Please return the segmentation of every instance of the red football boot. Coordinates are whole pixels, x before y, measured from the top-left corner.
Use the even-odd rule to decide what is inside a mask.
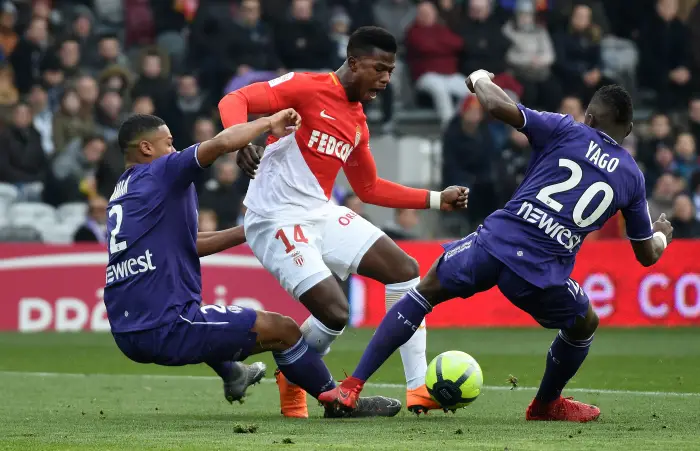
[[[336,387],[319,395],[318,401],[326,407],[338,411],[344,411],[348,412],[356,409],[360,394],[364,385],[364,382],[353,377],[349,377],[344,380]]]
[[[600,410],[598,407],[577,401],[570,397],[565,398],[560,396],[559,398],[547,404],[542,403],[535,399],[531,402],[526,411],[526,420],[531,421],[559,421],[582,422],[587,422],[595,420],[600,416]]]

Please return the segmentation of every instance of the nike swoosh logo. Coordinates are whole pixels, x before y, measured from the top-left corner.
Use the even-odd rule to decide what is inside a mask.
[[[330,116],[325,113],[325,109],[321,111],[320,116],[324,118],[332,120],[336,120],[336,119]]]
[[[341,389],[339,389],[339,397],[343,399],[347,399],[348,398],[350,393],[349,392],[345,392]]]

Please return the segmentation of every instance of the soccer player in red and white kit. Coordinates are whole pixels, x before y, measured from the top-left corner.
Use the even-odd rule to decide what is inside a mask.
[[[362,104],[375,98],[378,92],[386,88],[395,65],[396,41],[390,33],[378,27],[362,27],[351,35],[347,49],[347,61],[335,73],[289,73],[269,82],[253,84],[225,96],[218,105],[224,127],[245,122],[250,114],[270,114],[285,108],[295,108],[302,117],[301,127],[294,133],[282,139],[270,139],[258,167],[258,154],[245,154],[238,160],[245,171],[255,173],[244,202],[247,208],[244,225],[247,240],[254,254],[287,291],[306,306],[311,314],[301,327],[307,343],[324,356],[332,343],[343,331],[348,321],[348,301],[332,273],[344,280],[353,272],[386,284],[386,310],[419,282],[419,265],[379,229],[347,208],[332,204],[329,200],[338,172],[343,169],[354,191],[363,202],[393,208],[454,210],[467,207],[467,188],[450,187],[441,192],[410,188],[379,178],[369,144],[369,133]],[[416,413],[441,408],[430,397],[425,386],[426,358],[426,332],[424,323],[419,331],[400,349],[407,381],[407,407]],[[308,417],[305,392],[277,373],[283,415],[290,417]]]

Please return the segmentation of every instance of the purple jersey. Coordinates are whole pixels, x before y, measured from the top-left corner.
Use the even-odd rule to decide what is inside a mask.
[[[150,163],[132,166],[122,174],[109,201],[107,227],[109,242],[109,261],[106,271],[104,299],[112,331],[116,333],[153,329],[176,319],[186,304],[192,301],[201,302],[201,271],[196,246],[198,226],[196,190],[192,182],[202,170],[196,158],[198,144],[159,158]]]
[[[541,288],[564,284],[573,269],[576,254],[586,236],[599,228],[620,209],[623,213],[628,237],[632,240],[645,240],[651,238],[653,233],[646,200],[644,178],[633,157],[609,136],[584,124],[574,121],[571,116],[531,110],[519,105],[525,119],[525,124],[521,131],[527,136],[533,149],[533,156],[524,180],[506,206],[490,215],[484,222],[482,242],[487,251],[500,260],[520,277]]]

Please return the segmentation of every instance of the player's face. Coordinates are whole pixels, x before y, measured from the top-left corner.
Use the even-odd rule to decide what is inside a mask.
[[[149,135],[147,140],[142,141],[142,151],[150,155],[154,159],[167,155],[175,151],[172,145],[173,139],[169,129],[166,125],[163,125]]]
[[[359,101],[364,102],[370,101],[376,98],[378,93],[386,88],[389,82],[395,66],[395,54],[378,50],[375,50],[373,55],[356,58],[352,58],[351,66],[354,70],[356,91]]]

